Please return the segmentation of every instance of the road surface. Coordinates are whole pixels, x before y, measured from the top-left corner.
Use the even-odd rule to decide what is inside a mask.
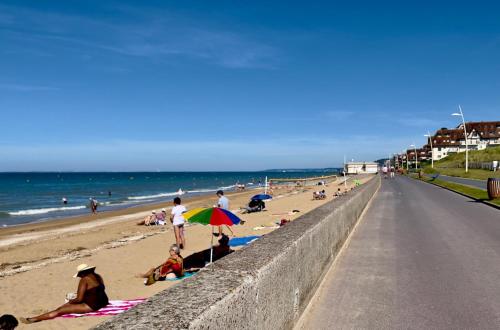
[[[500,329],[500,211],[457,194],[429,184],[397,175],[396,179],[384,179],[380,189],[335,264],[326,275],[325,280],[303,316],[298,327],[304,329]]]

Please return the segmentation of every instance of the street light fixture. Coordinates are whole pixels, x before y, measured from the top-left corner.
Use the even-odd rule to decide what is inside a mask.
[[[427,137],[428,137],[430,142],[431,152],[431,168],[433,168],[433,152],[432,137],[429,131],[428,134],[423,135]]]
[[[452,116],[461,116],[463,125],[464,134],[466,151],[465,167],[465,171],[467,174],[468,170],[468,142],[466,128],[465,121],[462,110],[460,105],[458,105],[459,111],[461,112],[457,113],[452,113]]]
[[[415,155],[415,168],[417,171],[418,167],[418,157],[416,149],[416,145],[415,144],[411,144],[410,147],[414,147]]]

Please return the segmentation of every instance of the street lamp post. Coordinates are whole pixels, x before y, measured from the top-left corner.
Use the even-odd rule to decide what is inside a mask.
[[[452,116],[461,116],[462,120],[464,133],[466,153],[465,162],[465,171],[467,174],[468,170],[468,143],[466,127],[465,121],[462,110],[460,105],[458,105],[459,111],[461,112],[457,113],[452,113]]]
[[[431,168],[433,168],[433,152],[432,137],[429,131],[428,134],[424,135],[425,136],[429,138],[431,150]]]
[[[410,147],[414,147],[415,155],[415,168],[417,171],[418,167],[418,158],[416,146],[415,144],[411,144]]]

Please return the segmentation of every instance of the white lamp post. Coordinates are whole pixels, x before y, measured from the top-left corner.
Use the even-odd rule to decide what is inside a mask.
[[[433,168],[433,152],[432,137],[429,131],[428,134],[423,135],[427,137],[428,137],[430,142],[431,152],[431,168]]]
[[[463,125],[464,135],[465,141],[465,145],[466,151],[465,149],[466,155],[465,164],[465,168],[466,174],[468,171],[468,142],[467,135],[466,126],[462,110],[460,105],[458,105],[459,111],[461,112],[457,113],[452,113],[452,116],[461,116]]]
[[[415,144],[411,144],[410,147],[414,147],[415,155],[415,168],[417,171],[418,167],[418,157],[416,149],[416,145]]]

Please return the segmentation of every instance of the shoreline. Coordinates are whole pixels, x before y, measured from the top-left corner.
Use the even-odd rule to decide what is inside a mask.
[[[173,196],[172,199],[152,203],[144,204],[113,210],[102,211],[95,214],[80,215],[50,219],[42,221],[19,224],[0,228],[0,249],[2,246],[2,240],[9,236],[43,231],[48,230],[62,229],[72,226],[93,223],[97,223],[98,220],[105,220],[111,218],[123,216],[132,215],[140,217],[145,212],[144,216],[148,215],[153,210],[159,210],[162,208],[169,208],[173,200]],[[216,199],[216,197],[209,197],[213,195],[207,193],[184,198],[181,197],[183,204],[189,204],[199,202],[208,199]],[[244,191],[235,191],[226,193],[227,196],[236,196],[257,190],[259,189],[249,189]],[[208,207],[213,205],[205,205]],[[107,225],[105,223],[101,225]]]
[[[135,275],[163,262],[168,254],[168,247],[175,242],[172,226],[137,226],[136,222],[151,211],[152,206],[142,206],[133,210],[104,212],[95,217],[88,215],[83,223],[78,223],[76,219],[66,219],[63,224],[31,224],[0,231],[0,243],[8,239],[21,238],[25,239],[0,247],[0,289],[2,293],[0,300],[0,308],[3,313],[9,313],[19,317],[36,315],[53,309],[64,303],[64,295],[68,292],[74,292],[77,282],[72,276],[77,265],[83,263],[97,266],[97,272],[103,276],[110,299],[135,299],[139,297],[149,297],[169,287],[180,283],[180,281],[171,281],[159,282],[151,286],[145,286]],[[266,211],[247,214],[236,213],[246,224],[231,227],[235,237],[243,237],[249,235],[264,235],[280,227],[276,225],[282,219],[292,221],[315,208],[333,200],[333,195],[336,190],[343,187],[343,180],[338,180],[325,187],[311,186],[276,189],[272,200],[266,203]],[[82,317],[73,319],[60,318],[27,326],[20,325],[20,329],[69,329],[87,329],[110,318],[108,317]],[[186,228],[187,247],[181,252],[184,257],[209,247],[212,237],[209,226],[187,223]],[[247,204],[255,189],[239,192],[227,193],[230,203],[230,209],[235,210]],[[214,194],[185,199],[183,203],[189,209],[202,206],[212,206],[218,198]],[[319,189],[325,189],[328,197],[323,200],[313,200],[312,192]],[[347,185],[348,191],[355,184],[350,180]],[[156,208],[165,207],[165,203],[155,204]],[[359,178],[363,182],[372,179],[369,177]]]

